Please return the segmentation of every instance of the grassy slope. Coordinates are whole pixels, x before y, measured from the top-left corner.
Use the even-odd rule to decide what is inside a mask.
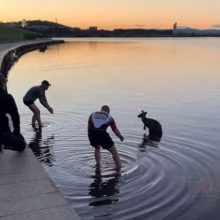
[[[27,36],[31,36],[36,37],[40,35],[35,33],[23,30],[18,28],[12,27],[8,27],[0,24],[0,43],[4,43],[11,42],[19,41],[27,39]]]

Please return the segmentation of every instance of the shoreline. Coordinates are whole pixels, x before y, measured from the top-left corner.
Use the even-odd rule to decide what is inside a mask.
[[[16,61],[20,57],[24,54],[28,52],[36,50],[41,50],[39,51],[44,52],[47,48],[47,47],[52,45],[64,43],[66,41],[62,40],[44,39],[45,40],[40,39],[42,40],[37,40],[25,41],[13,43],[6,43],[0,44],[0,72],[4,74],[7,77],[10,69]],[[16,53],[16,58],[11,56],[13,55],[12,54],[15,49]]]
[[[8,150],[4,150],[0,155],[0,211],[1,209],[0,219],[11,219],[22,220],[27,219],[58,220],[62,219],[65,220],[79,220],[81,219],[75,210],[61,192],[50,177],[39,161],[28,146],[27,146],[23,153],[19,153]],[[58,40],[53,40],[38,41],[20,42],[8,44],[0,44],[0,61],[1,71],[4,70],[3,74],[7,77],[9,71],[13,64],[9,58],[11,56],[11,52],[15,49],[17,53],[16,59],[28,52],[38,49],[46,49],[46,47],[55,44],[64,43],[64,41]]]

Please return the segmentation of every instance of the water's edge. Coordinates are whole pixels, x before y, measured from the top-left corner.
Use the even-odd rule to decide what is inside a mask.
[[[64,43],[64,40],[53,40],[49,39],[51,40],[36,41],[38,42],[33,41],[29,43],[27,42],[28,43],[22,42],[24,43],[19,43],[18,45],[8,49],[3,56],[2,60],[0,60],[1,67],[0,69],[1,73],[2,73],[7,77],[9,71],[13,64],[11,58],[11,53],[14,51],[12,50],[16,50],[16,59],[18,59],[24,54],[31,51],[36,50],[44,50],[49,46],[51,45]]]
[[[64,43],[64,41],[62,40],[49,40],[45,41],[39,42],[26,43],[28,44],[23,43],[18,45],[14,45],[12,48],[9,44],[9,47],[3,51],[0,52],[0,61],[1,71],[7,78],[9,71],[12,66],[10,58],[10,53],[14,50],[16,50],[17,59],[26,53],[34,50],[38,50],[45,47],[56,44]],[[46,175],[54,187],[55,191],[59,192],[66,202],[67,210],[66,208],[66,212],[67,214],[70,208],[72,211],[72,219],[76,220],[80,220],[80,218],[71,205],[68,200],[67,201],[61,192],[60,193],[59,188],[58,188],[45,170],[42,165],[39,161],[35,156],[31,150],[27,149],[28,153],[29,153],[33,155],[33,159],[37,161],[35,162],[40,165],[43,169]],[[49,218],[53,219],[58,216],[57,215],[57,213],[55,217],[52,213]],[[48,203],[48,202],[45,197],[45,201],[40,201],[46,204]],[[65,219],[65,217],[60,212],[60,217]],[[67,219],[71,217],[68,215],[66,215]],[[31,164],[26,163],[27,167]],[[56,209],[56,203],[53,208]],[[51,204],[47,205],[51,207],[52,208]],[[25,189],[21,189],[22,192]],[[35,209],[35,215],[36,213],[37,209],[36,211]],[[37,175],[38,174],[36,172],[36,177]],[[34,176],[33,172],[32,175]],[[37,169],[35,171],[37,172]],[[16,214],[19,215],[19,213]],[[21,187],[23,186],[22,184]]]

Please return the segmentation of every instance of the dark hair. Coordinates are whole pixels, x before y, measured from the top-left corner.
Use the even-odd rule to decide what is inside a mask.
[[[103,105],[101,109],[101,110],[109,113],[110,111],[110,110],[109,106],[105,105]]]
[[[51,85],[47,80],[43,80],[41,83],[41,85],[44,85],[51,86]]]

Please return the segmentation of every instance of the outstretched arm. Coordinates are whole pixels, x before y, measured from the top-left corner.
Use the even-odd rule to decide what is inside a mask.
[[[45,105],[44,105],[47,110],[52,114],[53,114],[53,107],[52,109],[46,101]]]
[[[124,137],[123,137],[118,129],[117,129],[113,130],[113,131],[118,138],[122,141],[124,140]]]
[[[41,104],[52,114],[53,114],[53,108],[51,108],[47,101],[45,94],[45,93],[43,90],[41,96],[39,99]]]
[[[114,119],[111,125],[111,128],[115,135],[122,141],[124,140],[124,138],[117,127],[115,122]]]

